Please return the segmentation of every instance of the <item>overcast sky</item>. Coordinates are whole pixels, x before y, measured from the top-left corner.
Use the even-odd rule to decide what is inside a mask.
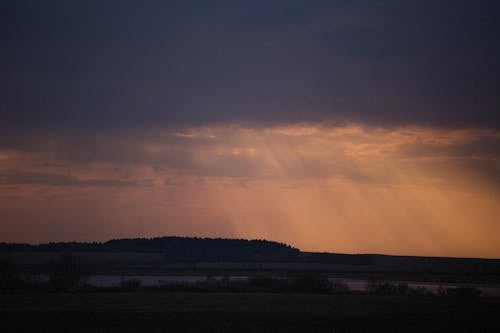
[[[500,233],[500,6],[497,1],[383,1],[202,1],[10,0],[0,2],[0,213],[0,241],[103,240],[114,237],[158,236],[168,234],[276,239],[311,250],[492,257],[500,257],[500,247],[493,235]]]
[[[272,123],[327,120],[338,121],[350,120],[381,124],[432,124],[444,126],[499,126],[500,26],[500,5],[493,1],[223,1],[17,1],[2,1],[0,10],[1,44],[1,121],[16,126],[132,126],[158,124],[196,124],[226,122]]]

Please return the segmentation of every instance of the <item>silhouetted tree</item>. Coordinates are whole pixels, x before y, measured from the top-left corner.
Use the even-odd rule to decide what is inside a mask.
[[[74,255],[66,253],[64,253],[59,256],[58,260],[52,263],[49,274],[50,282],[51,286],[58,290],[75,290],[81,286],[87,273],[80,258]]]
[[[120,288],[127,290],[136,290],[140,288],[142,284],[141,281],[141,280],[134,278],[130,279],[126,279],[121,281],[120,284]]]
[[[10,261],[6,260],[0,260],[0,292],[10,292],[16,290],[22,286],[22,279],[18,276],[16,268]]]
[[[481,295],[482,294],[482,290],[473,286],[458,286],[460,287],[452,288],[448,288],[441,290],[440,289],[440,294],[443,295],[452,296],[467,300],[470,300],[475,299]]]
[[[315,293],[332,293],[332,283],[326,277],[317,275],[309,274],[305,274],[300,276],[294,277],[293,280],[294,290],[298,292]]]

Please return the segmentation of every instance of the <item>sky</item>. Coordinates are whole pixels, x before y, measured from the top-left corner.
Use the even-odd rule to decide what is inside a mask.
[[[0,7],[0,242],[99,241],[124,237],[186,236],[267,239],[288,243],[303,250],[353,253],[500,258],[500,22],[500,4],[494,1],[410,1],[297,1],[222,1],[4,0]]]

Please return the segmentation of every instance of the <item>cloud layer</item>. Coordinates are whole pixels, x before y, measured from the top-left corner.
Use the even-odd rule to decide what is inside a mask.
[[[0,9],[1,32],[0,79],[0,122],[14,127],[91,128],[162,126],[199,126],[224,123],[273,124],[326,121],[340,122],[347,121],[375,124],[499,127],[499,38],[500,30],[499,5],[490,1],[377,1],[215,1],[150,2],[122,1],[88,1],[77,3],[56,0],[42,3],[25,1],[5,1]]]
[[[500,170],[499,155],[500,131],[485,129],[453,129],[426,127],[385,128],[354,124],[332,126],[323,124],[298,124],[291,126],[252,127],[233,126],[195,127],[176,130],[103,132],[86,136],[84,132],[41,133],[27,141],[37,144],[27,145],[5,136],[3,142],[12,142],[9,148],[0,152],[0,194],[6,218],[1,226],[4,240],[43,241],[55,239],[88,240],[122,236],[150,236],[166,234],[268,238],[291,242],[304,249],[346,252],[380,252],[406,254],[496,257],[500,251],[494,236],[500,231],[496,217],[500,212]]]

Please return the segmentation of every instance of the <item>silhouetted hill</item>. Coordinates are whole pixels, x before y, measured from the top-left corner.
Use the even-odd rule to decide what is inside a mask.
[[[295,261],[300,252],[298,249],[294,248],[287,244],[263,240],[228,239],[218,238],[163,237],[153,238],[115,239],[102,243],[94,242],[90,243],[64,242],[40,244],[36,245],[0,243],[0,253],[13,252],[124,252],[147,253],[164,253],[164,261],[282,261]]]
[[[116,239],[101,243],[97,242],[82,243],[76,242],[62,242],[33,245],[23,244],[0,243],[0,259],[7,260],[26,270],[37,270],[47,265],[62,253],[73,253],[103,271],[110,269],[135,272],[152,271],[164,272],[166,271],[219,270],[277,272],[313,272],[357,275],[366,277],[378,274],[421,275],[452,274],[459,274],[463,276],[492,276],[482,280],[500,281],[500,259],[494,259],[396,256],[373,254],[349,254],[305,252],[286,244],[267,240],[255,240],[211,238],[169,237],[151,238]]]

